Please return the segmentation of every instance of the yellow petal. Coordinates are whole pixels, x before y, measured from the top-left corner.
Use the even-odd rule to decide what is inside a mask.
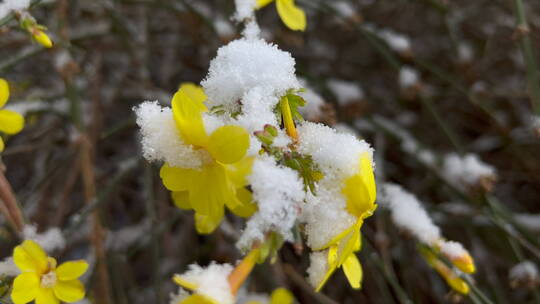
[[[284,22],[286,26],[292,30],[299,30],[304,31],[307,23],[306,18],[305,12],[296,6],[294,0],[276,0],[277,9],[282,21]]]
[[[40,30],[38,30],[33,34],[33,38],[39,43],[46,48],[50,48],[53,46],[53,42],[52,41],[46,33]]]
[[[199,103],[203,103],[207,98],[206,94],[205,94],[203,89],[199,86],[193,83],[189,82],[186,82],[181,84],[179,89],[186,93],[192,100]]]
[[[208,142],[208,136],[204,127],[202,116],[203,111],[204,112],[208,110],[202,102],[194,100],[183,90],[179,90],[174,96],[172,102],[172,110],[176,124],[184,140],[189,144],[200,147],[205,147]]]
[[[319,292],[326,283],[333,273],[337,268],[336,260],[337,256],[337,246],[331,246],[327,251],[327,259],[326,272],[324,277],[319,283],[315,290],[317,292]]]
[[[361,287],[361,283],[363,274],[361,265],[358,259],[353,252],[345,261],[343,264],[343,270],[350,284],[353,289],[358,289]]]
[[[52,288],[40,288],[38,292],[36,297],[35,304],[59,304],[59,301],[57,297],[56,297]]]
[[[0,136],[0,152],[1,152],[3,151],[5,147],[4,141]]]
[[[335,236],[327,243],[322,247],[313,249],[313,250],[318,251],[326,249],[330,247],[339,243],[339,241],[349,234],[354,228],[356,226],[352,225],[351,226],[347,228]]]
[[[9,134],[15,134],[21,131],[24,126],[24,117],[18,113],[10,110],[0,110],[0,131]]]
[[[54,287],[54,293],[59,300],[69,303],[72,303],[80,300],[84,298],[85,294],[85,290],[83,284],[78,280],[72,280],[70,281],[59,281]]]
[[[174,203],[177,207],[181,209],[188,210],[192,209],[191,205],[189,201],[189,192],[187,191],[173,191],[171,195]]]
[[[9,87],[8,83],[5,79],[1,78],[0,79],[0,108],[4,107],[4,106],[7,102],[8,101],[10,92],[9,91]]]
[[[449,286],[456,291],[461,294],[466,295],[468,294],[470,290],[468,284],[462,279],[460,277],[454,276],[455,277],[451,277],[446,280]]]
[[[198,287],[198,285],[187,280],[182,277],[181,275],[175,274],[173,277],[173,282],[174,282],[178,285],[186,289],[193,291],[197,289]]]
[[[62,264],[56,269],[56,274],[58,279],[62,281],[69,281],[74,280],[78,278],[84,274],[88,268],[88,263],[83,260],[79,260],[75,261],[69,261]]]
[[[345,184],[342,190],[342,192],[347,199],[347,211],[359,218],[365,218],[371,215],[374,209],[374,202],[376,198],[376,189],[373,171],[370,156],[366,153],[360,157],[359,168],[360,169],[359,173],[345,180]]]
[[[179,168],[175,167],[171,167],[167,164],[162,166],[160,172],[160,176],[162,180],[164,185],[168,190],[173,191],[183,191],[188,190],[191,183],[196,173],[195,170]]]
[[[231,165],[226,166],[227,175],[236,188],[246,187],[249,183],[246,177],[251,174],[252,164],[253,166],[254,158],[252,157],[246,157],[241,160]]]
[[[13,255],[14,262],[19,269],[24,272],[29,272],[27,271],[36,272],[37,274],[41,274],[47,270],[48,262],[47,255],[39,245],[33,241],[29,240],[25,240],[21,245],[15,247]]]
[[[457,268],[465,273],[471,274],[475,272],[475,266],[474,261],[470,254],[467,252],[461,256],[456,258],[452,258],[448,257],[451,261]]]
[[[257,0],[256,5],[256,9],[259,9],[269,4],[273,1],[275,0]]]
[[[11,294],[11,298],[14,304],[25,304],[35,299],[38,291],[40,282],[39,277],[36,273],[29,273],[22,273],[16,277],[13,283],[13,289]]]
[[[221,222],[221,221],[223,217],[223,207],[221,207],[221,214],[205,215],[204,215],[197,213],[195,215],[195,221],[196,229],[199,234],[209,234],[213,232]]]
[[[360,158],[360,167],[363,184],[365,184],[368,192],[369,200],[373,202],[376,200],[376,187],[373,166],[372,161],[370,156],[366,151]]]
[[[186,298],[179,303],[180,304],[218,304],[218,302],[211,299],[210,298],[200,294],[195,294]]]
[[[207,148],[211,155],[218,161],[225,164],[231,164],[237,162],[245,156],[249,145],[249,134],[243,127],[229,125],[228,126],[224,126],[217,129],[210,135],[209,142]]]
[[[253,201],[251,192],[244,188],[240,188],[236,191],[238,199],[241,203],[235,207],[232,208],[228,206],[232,213],[238,216],[242,217],[247,218],[253,215],[257,210],[257,205]]]
[[[294,298],[291,292],[288,290],[284,288],[278,288],[272,292],[271,297],[270,304],[293,304],[294,302]]]
[[[205,215],[211,215],[217,212],[220,207],[221,209],[221,214],[224,205],[229,198],[234,195],[234,188],[226,176],[225,169],[223,165],[217,163],[213,163],[203,167],[201,171],[193,179],[192,186],[189,193],[189,200],[192,207],[196,212]]]
[[[359,227],[355,224],[355,228],[339,242],[337,256],[337,263],[338,267],[342,265],[349,256],[354,253],[355,250],[358,246],[360,235]]]

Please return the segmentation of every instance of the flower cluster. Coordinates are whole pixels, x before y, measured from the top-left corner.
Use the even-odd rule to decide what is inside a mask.
[[[196,229],[200,233],[210,233],[218,227],[226,209],[239,216],[247,218],[246,226],[237,244],[239,249],[250,253],[238,267],[211,265],[207,270],[211,272],[222,272],[220,283],[206,285],[235,286],[237,270],[260,247],[270,250],[262,250],[257,260],[264,260],[270,251],[278,250],[283,242],[277,240],[293,241],[293,230],[304,231],[309,246],[313,252],[309,280],[318,291],[336,270],[342,267],[353,289],[361,287],[362,273],[361,265],[355,254],[361,247],[360,230],[366,218],[374,213],[376,192],[373,168],[373,151],[369,144],[350,134],[344,134],[321,124],[304,121],[299,110],[306,103],[300,83],[295,74],[295,62],[291,55],[259,38],[257,31],[252,31],[218,50],[217,56],[210,64],[208,75],[201,83],[201,87],[193,84],[182,84],[172,99],[170,107],[147,101],[134,108],[141,131],[143,154],[149,161],[163,162],[160,175],[174,202],[179,208],[194,211]],[[199,279],[206,272],[194,265],[187,273],[175,277],[176,282],[195,293],[181,303],[190,303],[202,295],[232,304],[236,292],[234,287],[223,295],[211,297],[212,292],[206,292]],[[294,2],[277,0],[278,10],[284,20],[288,20]],[[238,6],[237,16],[254,16],[243,6]],[[272,1],[258,1],[259,7]],[[246,27],[253,26],[253,20],[248,20]]]

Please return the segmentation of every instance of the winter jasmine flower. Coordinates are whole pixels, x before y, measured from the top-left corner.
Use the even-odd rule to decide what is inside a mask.
[[[88,264],[82,260],[66,262],[57,267],[57,263],[55,259],[48,256],[38,244],[33,241],[27,240],[14,249],[13,257],[16,265],[22,273],[15,278],[11,295],[14,304],[24,304],[34,300],[39,304],[57,304],[61,301],[69,303],[76,302],[84,298],[85,292],[84,285],[77,279],[87,271]]]

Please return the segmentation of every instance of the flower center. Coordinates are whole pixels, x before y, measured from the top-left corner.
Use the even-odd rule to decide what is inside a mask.
[[[55,272],[53,271],[51,271],[41,276],[41,287],[46,288],[53,288],[57,281],[57,277]]]

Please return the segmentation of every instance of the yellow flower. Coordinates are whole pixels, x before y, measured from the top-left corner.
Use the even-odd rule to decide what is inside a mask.
[[[296,30],[305,31],[307,23],[305,12],[301,9],[296,6],[294,0],[276,0],[276,5],[278,13],[281,19],[286,26],[292,30]],[[269,4],[275,0],[272,0],[257,0],[256,9],[259,9]]]
[[[55,259],[47,256],[41,247],[35,241],[27,240],[14,249],[13,256],[15,264],[23,272],[16,277],[13,283],[13,289],[11,294],[11,298],[14,304],[24,304],[34,300],[38,304],[57,304],[61,301],[69,303],[77,302],[83,298],[85,294],[84,285],[77,279],[87,271],[88,264],[82,260],[65,262],[58,267]]]
[[[364,219],[372,215],[377,206],[375,203],[376,195],[376,188],[371,158],[368,153],[364,153],[360,156],[359,163],[359,172],[345,180],[342,190],[347,202],[346,208],[348,212],[357,218],[356,223],[336,236],[324,246],[316,250],[328,249],[328,269],[323,279],[316,288],[317,292],[321,289],[336,269],[342,267],[345,274],[352,288],[357,289],[361,287],[362,278],[363,274],[361,265],[355,253],[361,249],[361,237],[360,230],[363,223]]]
[[[284,288],[277,288],[272,292],[269,304],[293,304],[294,302],[294,298],[291,292],[288,290]],[[259,301],[250,301],[245,304],[264,304]]]
[[[53,42],[52,41],[46,33],[40,29],[34,29],[32,33],[32,37],[39,43],[46,48],[50,48],[53,46]]]
[[[208,135],[205,129],[202,114],[208,110],[203,102],[206,98],[201,88],[191,84],[184,84],[174,96],[172,102],[172,109],[177,128],[185,142],[191,145],[196,149],[202,149],[208,152],[209,160],[199,169],[189,169],[170,166],[166,164],[161,168],[160,175],[166,188],[173,192],[173,199],[178,208],[195,210],[196,229],[200,233],[210,233],[218,226],[224,214],[224,206],[228,207],[231,211],[241,216],[249,216],[255,211],[256,207],[251,201],[251,193],[245,189],[247,182],[246,177],[251,171],[252,158],[245,157],[249,144],[249,135],[246,130],[239,126],[227,125],[216,129],[212,134]]]
[[[461,294],[466,295],[469,293],[470,289],[467,283],[435,255],[434,253],[427,249],[421,247],[420,252],[423,256],[428,264],[439,273],[451,288]]]
[[[453,254],[449,254],[441,249],[441,246],[447,241],[443,239],[439,239],[432,247],[432,249],[445,257],[457,268],[461,271],[465,273],[470,274],[474,273],[476,269],[475,266],[474,261],[472,257],[467,250],[463,250],[460,255]]]
[[[12,135],[17,133],[21,131],[24,126],[24,119],[22,115],[13,111],[7,110],[0,110],[0,131],[4,133]],[[9,96],[9,87],[7,81],[4,79],[0,78],[0,108],[4,107],[8,100]],[[0,136],[0,152],[4,150],[4,141]]]

